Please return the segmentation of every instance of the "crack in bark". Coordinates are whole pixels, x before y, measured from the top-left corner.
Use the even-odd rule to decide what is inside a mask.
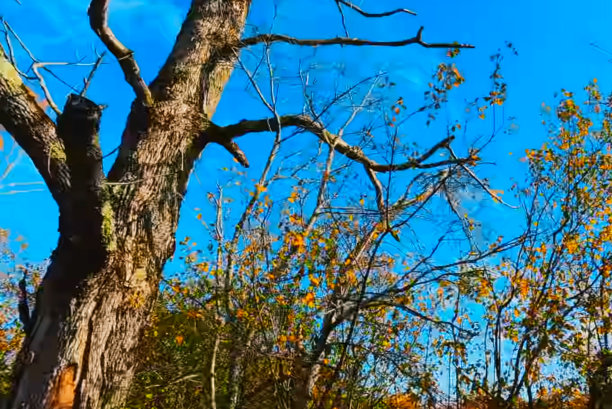
[[[89,369],[89,359],[91,348],[93,341],[94,331],[92,330],[94,327],[94,321],[97,316],[97,313],[100,309],[102,303],[100,298],[97,298],[95,305],[89,318],[87,324],[87,337],[85,345],[81,359],[79,375],[78,380],[77,391],[81,391],[83,388],[83,381],[87,378],[87,374]],[[76,396],[77,407],[80,407],[81,401],[81,395]],[[95,297],[100,297],[97,293]]]

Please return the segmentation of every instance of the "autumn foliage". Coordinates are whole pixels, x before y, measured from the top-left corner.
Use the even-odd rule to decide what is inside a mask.
[[[592,408],[598,402],[612,401],[612,381],[609,377],[611,332],[612,148],[612,108],[593,80],[579,96],[564,90],[556,107],[542,120],[549,137],[540,148],[526,150],[522,162],[528,165],[528,175],[504,193],[479,179],[474,170],[486,153],[483,146],[468,146],[465,156],[457,155],[448,142],[439,146],[443,162],[425,169],[413,168],[399,189],[390,181],[372,191],[349,179],[346,162],[338,161],[333,148],[319,150],[317,161],[293,163],[290,172],[276,163],[278,152],[276,141],[260,178],[252,178],[237,167],[225,168],[228,177],[197,211],[195,221],[210,232],[205,246],[186,236],[178,253],[183,268],[164,279],[153,319],[144,336],[139,373],[127,406],[135,408],[327,408],[378,409],[458,408],[471,409],[549,408]],[[482,242],[475,237],[487,220],[476,220],[463,209],[459,192],[477,191],[500,212],[513,212],[521,223],[520,233],[509,239],[499,234]],[[379,125],[360,128],[360,137],[367,138],[378,132],[387,136],[391,155],[418,156],[401,139],[402,120],[412,109],[402,97],[393,98],[391,103],[385,100]],[[426,104],[413,110],[426,116],[426,124],[433,124],[452,91],[465,81],[451,61],[439,65],[425,94]],[[14,299],[9,297],[2,306],[0,333],[1,390],[8,391],[10,363],[21,340]],[[491,92],[471,103],[477,121],[485,121],[506,100],[506,86],[500,71],[501,57],[496,57]],[[14,277],[4,281],[8,294],[18,295]],[[464,125],[457,121],[447,128],[448,133],[459,133]]]

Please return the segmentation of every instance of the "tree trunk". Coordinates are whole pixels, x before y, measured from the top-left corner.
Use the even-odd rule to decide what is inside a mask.
[[[210,121],[233,67],[235,56],[233,47],[240,39],[250,0],[194,0],[170,56],[149,89],[152,100],[137,98],[129,115],[117,159],[106,179],[102,172],[100,151],[97,138],[101,108],[91,101],[76,95],[70,96],[56,126],[37,104],[4,54],[0,50],[0,122],[31,157],[58,203],[60,239],[37,295],[37,301],[17,366],[12,408],[117,408],[123,403],[135,371],[134,356],[157,294],[163,266],[174,251],[176,230],[181,203],[193,164],[209,139]],[[89,16],[99,11],[105,13],[109,3],[93,1]]]

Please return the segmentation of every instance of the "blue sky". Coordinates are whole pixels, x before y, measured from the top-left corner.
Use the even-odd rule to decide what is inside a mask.
[[[484,171],[497,189],[508,189],[511,176],[520,177],[525,170],[520,158],[526,148],[539,146],[546,137],[540,118],[542,102],[554,104],[554,94],[562,88],[578,91],[596,76],[604,92],[610,89],[611,56],[588,44],[593,43],[612,52],[612,35],[608,20],[612,12],[612,2],[599,0],[583,4],[566,1],[459,1],[414,2],[357,0],[357,4],[368,10],[380,11],[400,6],[415,9],[418,17],[399,15],[383,20],[366,20],[346,10],[348,27],[351,36],[382,40],[412,37],[421,25],[425,26],[424,39],[428,41],[456,41],[474,44],[476,49],[463,51],[456,63],[466,79],[464,89],[473,95],[489,89],[490,57],[508,41],[512,42],[520,55],[505,58],[502,69],[508,85],[509,97],[502,115],[515,117],[512,134],[501,136],[486,153],[485,158],[498,164]],[[437,64],[444,59],[444,50],[428,50],[417,47],[395,48],[320,48],[316,50],[279,45],[274,47],[273,59],[277,72],[289,78],[297,74],[299,62],[316,63],[321,93],[327,87],[350,82],[382,70],[389,72],[390,80],[398,84],[394,91],[408,99],[413,96],[417,106]],[[75,61],[85,58],[91,62],[94,48],[102,52],[103,47],[89,28],[85,0],[21,0],[21,5],[11,0],[4,0],[0,12],[41,61]],[[135,52],[146,81],[151,80],[165,59],[188,7],[188,0],[112,0],[110,24],[118,37]],[[333,0],[254,0],[247,30],[265,32],[272,31],[303,37],[321,38],[344,34]],[[57,209],[46,191],[35,192],[0,195],[0,226],[27,238],[30,246],[22,256],[35,262],[49,256],[57,240]],[[114,60],[107,58],[87,95],[96,102],[109,105],[103,116],[101,139],[104,152],[109,152],[117,145],[133,95]],[[194,179],[184,207],[178,237],[197,231],[194,208],[205,202],[205,192],[212,189],[219,168],[232,165],[231,157],[217,147],[209,147],[197,170],[202,186]],[[245,88],[244,76],[238,73],[231,80],[213,120],[222,124],[265,116],[265,111]],[[262,164],[259,158],[270,148],[261,140],[272,141],[258,136],[242,143],[256,176]],[[40,181],[27,159],[23,157],[3,184]],[[281,113],[300,111],[301,102],[293,99],[296,89],[287,83],[281,90]],[[79,88],[89,67],[69,67],[54,70],[67,82]],[[71,89],[48,77],[56,103],[61,107]],[[442,120],[460,119],[465,105],[461,101],[450,105]],[[516,215],[506,211],[496,217],[505,224],[516,222]],[[410,132],[417,140],[422,130],[416,122]],[[18,56],[22,68],[27,69],[29,62],[22,52]],[[10,138],[3,134],[5,154],[10,148]],[[6,193],[14,188],[5,186],[0,193]],[[107,169],[112,162],[112,157],[104,163]]]

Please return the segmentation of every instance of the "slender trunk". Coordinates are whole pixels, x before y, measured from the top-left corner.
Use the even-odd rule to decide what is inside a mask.
[[[216,409],[216,359],[220,341],[220,336],[218,332],[216,333],[213,345],[213,349],[211,353],[211,357],[209,371],[210,398],[209,409]]]
[[[313,391],[320,374],[321,366],[319,362],[323,355],[328,342],[328,339],[336,324],[338,312],[335,310],[327,312],[324,317],[323,324],[313,349],[306,357],[299,362],[298,373],[295,385],[292,392],[292,400],[291,409],[306,409],[312,400],[313,396]]]
[[[235,336],[232,344],[234,348],[230,354],[231,363],[230,361],[229,382],[230,386],[229,403],[228,409],[236,409],[242,407],[242,396],[244,379],[244,375],[246,363],[246,356],[251,344],[254,333],[254,330],[249,330],[244,341]]]

